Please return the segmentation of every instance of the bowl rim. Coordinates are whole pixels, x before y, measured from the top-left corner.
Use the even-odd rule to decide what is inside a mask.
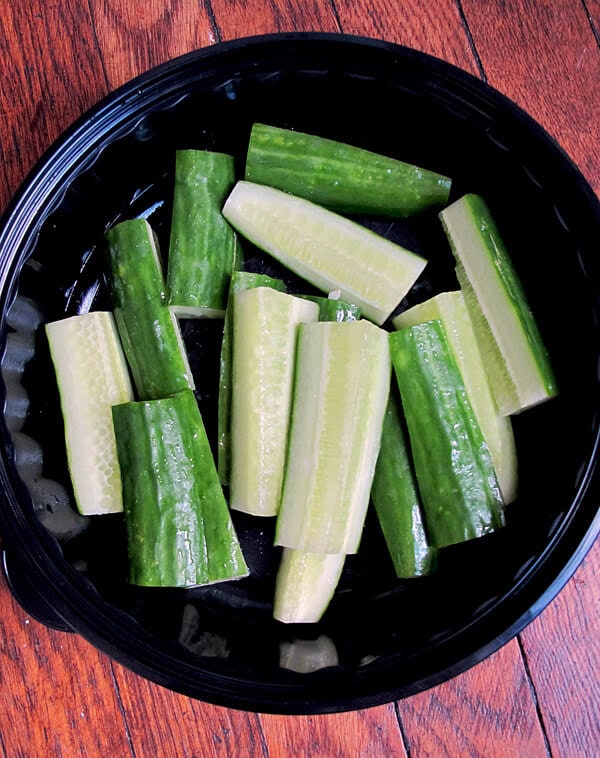
[[[245,683],[235,694],[230,689],[232,680],[206,668],[201,678],[197,667],[181,660],[175,663],[147,640],[130,635],[133,617],[105,603],[91,584],[67,565],[55,540],[40,523],[36,515],[14,505],[26,498],[26,489],[10,460],[10,434],[4,424],[0,430],[4,442],[0,457],[0,486],[4,502],[0,503],[0,522],[7,562],[29,575],[43,600],[45,590],[51,592],[53,608],[68,628],[77,632],[103,652],[144,677],[183,694],[223,706],[252,711],[293,714],[338,712],[379,705],[423,691],[463,672],[499,649],[534,619],[557,596],[583,560],[600,531],[600,510],[578,527],[577,538],[571,532],[582,501],[600,490],[598,459],[600,432],[596,430],[592,455],[566,519],[545,550],[552,565],[538,561],[520,579],[517,593],[513,593],[510,620],[491,638],[472,649],[468,643],[474,632],[468,629],[458,659],[401,686],[374,666],[368,674],[354,671],[358,686],[342,673],[335,689],[325,688],[319,671],[308,680],[291,678],[289,686],[274,694],[262,682]],[[256,54],[272,45],[282,49],[291,43],[307,48],[311,44],[351,46],[358,51],[370,50],[396,61],[417,60],[444,77],[475,88],[517,119],[552,151],[577,183],[583,199],[600,228],[600,204],[590,185],[558,142],[512,100],[472,74],[434,56],[398,44],[357,35],[322,32],[291,32],[245,37],[194,50],[157,65],[116,88],[75,120],[41,156],[14,194],[0,220],[0,326],[4,335],[6,314],[16,295],[17,278],[31,242],[41,210],[62,181],[67,184],[69,175],[79,173],[95,160],[99,136],[106,133],[106,125],[118,115],[117,121],[130,123],[146,104],[154,103],[166,81],[176,93],[178,76],[192,66],[214,65],[222,59],[245,53]],[[482,620],[488,625],[491,610],[473,622],[479,630]],[[351,693],[341,702],[339,691]]]

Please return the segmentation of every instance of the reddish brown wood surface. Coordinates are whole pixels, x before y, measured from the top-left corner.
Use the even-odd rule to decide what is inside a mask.
[[[351,713],[295,717],[248,714],[195,701],[148,682],[107,658],[78,636],[52,631],[33,620],[13,601],[3,579],[0,583],[0,750],[2,756],[321,756],[597,756],[600,745],[599,631],[600,547],[598,543],[559,597],[521,635],[484,662],[451,681],[401,702]],[[142,5],[126,0],[18,0],[0,0],[0,208],[6,203],[36,159],[69,123],[103,95],[151,66],[195,48],[246,35],[293,30],[339,31],[388,39],[434,54],[480,76],[523,106],[562,144],[598,192],[600,185],[598,140],[600,63],[599,47],[600,6],[597,0],[454,0],[393,2],[389,0],[211,0],[147,0]]]

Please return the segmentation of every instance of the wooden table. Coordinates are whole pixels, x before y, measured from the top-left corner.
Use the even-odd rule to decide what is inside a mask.
[[[600,544],[596,544],[563,592],[530,626],[493,656],[452,681],[406,700],[357,712],[317,717],[285,717],[250,714],[204,704],[155,686],[110,660],[77,635],[51,631],[27,616],[0,581],[0,754],[4,756],[272,756],[559,756],[564,757],[600,755],[600,610]],[[109,91],[150,67],[190,50],[245,35],[296,30],[339,31],[387,39],[436,55],[480,77],[520,104],[562,144],[596,191],[600,190],[598,127],[600,120],[600,0],[405,0],[400,4],[385,0],[151,0],[0,0],[0,148],[0,208],[6,203],[36,159],[71,121]]]

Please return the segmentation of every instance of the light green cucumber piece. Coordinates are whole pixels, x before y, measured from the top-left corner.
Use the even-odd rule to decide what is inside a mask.
[[[387,319],[418,278],[427,263],[423,258],[391,242],[356,223],[306,200],[279,190],[245,181],[237,182],[223,208],[224,215],[241,234],[295,273],[326,293],[338,290],[340,298],[361,307],[363,316],[379,324]]]
[[[279,510],[288,436],[298,324],[318,319],[318,307],[313,303],[267,287],[258,287],[233,294],[233,361],[231,439],[230,507],[234,509],[258,516],[275,516]]]
[[[432,545],[439,548],[485,535],[504,525],[504,505],[489,450],[469,401],[469,397],[441,321],[434,320],[403,329],[389,335],[392,359],[410,439],[411,450],[428,533]]]
[[[299,332],[294,397],[286,471],[281,507],[276,526],[275,544],[303,551],[322,553],[356,553],[359,546],[381,439],[383,421],[390,387],[390,358],[387,332],[364,320],[352,322],[323,322],[300,325]]]
[[[234,299],[233,295],[238,292],[257,287],[269,287],[285,293],[286,285],[282,280],[276,279],[264,274],[240,271],[235,270],[232,275],[227,306],[224,320],[223,337],[220,361],[220,368],[218,406],[218,423],[217,464],[221,484],[228,485],[230,476],[230,445],[232,374],[232,338]]]
[[[107,232],[106,237],[108,244],[111,271],[110,284],[116,322],[123,347],[140,399],[153,399],[163,397],[189,388],[194,389],[193,379],[177,319],[165,304],[165,286],[158,249],[153,231],[145,219],[134,219],[121,222]]]
[[[112,314],[98,311],[63,319],[46,324],[45,328],[58,386],[63,417],[68,465],[78,511],[85,516],[121,512],[123,508],[120,473],[111,410],[113,404],[133,400],[133,392],[127,367]]]
[[[245,180],[270,186],[297,195],[341,213],[362,213],[398,217],[408,216],[434,206],[441,206],[447,203],[451,182],[449,178],[428,170],[347,144],[313,135],[255,122],[252,128],[247,154]]]
[[[319,621],[330,603],[341,575],[346,557],[345,554],[312,553],[284,547],[276,580],[273,617],[284,623],[314,623]]]
[[[396,393],[391,391],[383,425],[381,444],[371,491],[371,498],[398,578],[419,577],[430,573],[437,567],[437,550],[430,545],[426,532],[417,486],[401,421]]]
[[[547,352],[535,320],[527,302],[526,294],[515,270],[497,226],[485,201],[479,195],[467,194],[442,211],[440,217],[457,262],[456,273],[468,307],[489,379],[501,415],[515,414],[536,405],[556,395],[558,390]]]
[[[231,155],[204,150],[177,150],[176,154],[173,205],[167,272],[167,297],[169,308],[180,317],[188,318],[209,317],[224,317],[230,279],[235,264],[236,250],[236,234],[221,213],[224,202],[235,181],[234,159]]]
[[[515,441],[510,417],[500,415],[490,387],[489,381],[462,292],[453,291],[442,293],[403,312],[393,320],[394,328],[400,329],[428,321],[438,319],[442,322],[448,342],[461,373],[470,402],[489,449],[505,504],[510,503],[516,499],[518,487],[518,471]]]
[[[247,575],[248,571],[218,478],[211,449],[195,397],[191,390],[186,390],[169,397],[156,400],[128,403],[112,407],[123,485],[123,495],[128,544],[130,582],[135,585],[189,587],[240,578]]]

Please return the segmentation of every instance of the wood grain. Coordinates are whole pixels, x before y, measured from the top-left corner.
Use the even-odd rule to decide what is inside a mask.
[[[0,47],[2,75],[2,97],[0,101],[0,113],[2,120],[0,210],[4,209],[10,196],[41,154],[71,122],[108,91],[92,27],[87,3],[47,3],[29,0],[25,3],[2,3],[0,17]],[[78,29],[77,35],[72,35],[71,29]]]
[[[107,81],[111,91],[135,76],[165,61],[200,47],[209,45],[219,41],[211,14],[205,9],[205,5],[194,0],[145,0],[142,11],[140,5],[127,0],[104,0],[90,3],[92,24]]]
[[[0,742],[6,756],[36,755],[36,747],[52,756],[101,755],[128,755],[123,751],[125,726],[117,694],[114,688],[110,660],[77,635],[49,630],[28,615],[15,603],[3,579],[0,583],[0,606],[3,612],[0,627],[0,713]]]
[[[336,4],[338,15],[342,30],[347,33],[375,37],[391,42],[404,45],[441,58],[472,73],[477,74],[477,64],[461,19],[458,6],[454,0],[443,0],[429,4],[414,0],[403,1],[400,13],[397,3],[392,0],[381,0],[375,5],[367,0],[338,0]]]
[[[539,618],[529,625],[521,635],[522,646],[530,675],[537,695],[542,721],[553,755],[574,758],[596,755],[600,744],[600,680],[598,674],[600,670],[600,599],[598,589],[600,585],[600,541],[597,541],[587,558],[563,591]]]
[[[538,719],[534,697],[517,642],[513,640],[491,657],[462,675],[431,690],[400,702],[398,708],[411,755],[422,756],[485,756],[489,758],[521,755],[530,758],[542,758],[548,755],[545,737]]]
[[[184,756],[191,758],[220,758],[224,756],[247,756],[251,758],[260,758],[267,755],[257,715],[211,705],[182,696],[143,679],[115,663],[113,668],[127,726],[128,738],[136,758],[159,756],[163,758],[180,758]]]
[[[313,31],[336,32],[340,31],[332,3],[327,0],[309,0],[305,2],[297,0],[210,0],[217,29],[222,40],[227,40],[247,36],[294,31]]]
[[[463,0],[462,4],[475,46],[482,61],[489,82],[520,105],[553,135],[575,161],[596,192],[600,192],[600,153],[598,149],[598,127],[600,112],[600,54],[583,3],[573,3],[568,12],[562,4],[551,0],[507,0],[501,3],[483,3],[494,12],[483,12],[480,0]]]
[[[292,755],[301,758],[310,758],[314,756],[338,756],[351,755],[366,758],[385,756],[392,758],[403,758],[407,755],[393,704],[358,711],[351,714],[337,714],[289,718],[281,716],[264,715],[260,716],[265,742],[271,758],[281,758]]]

